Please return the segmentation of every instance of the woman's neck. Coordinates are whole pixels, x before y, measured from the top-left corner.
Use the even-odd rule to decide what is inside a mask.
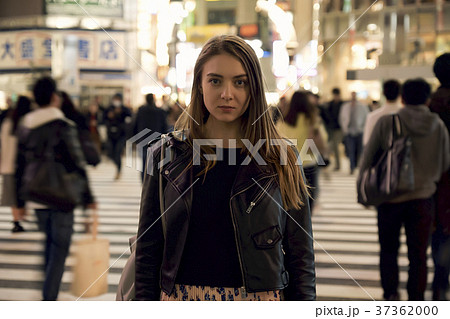
[[[240,121],[236,121],[231,123],[227,123],[211,120],[211,118],[206,122],[204,131],[205,135],[205,138],[212,139],[218,139],[223,140],[223,148],[236,147],[242,147],[242,143],[241,139],[243,138],[240,126]],[[235,142],[230,143],[230,140],[234,140]]]

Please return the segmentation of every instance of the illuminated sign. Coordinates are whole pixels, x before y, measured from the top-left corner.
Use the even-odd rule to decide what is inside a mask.
[[[70,0],[45,0],[45,13],[52,15],[76,15],[85,16],[86,12],[90,15],[94,16],[113,17],[123,17],[123,0],[76,0],[78,1]]]

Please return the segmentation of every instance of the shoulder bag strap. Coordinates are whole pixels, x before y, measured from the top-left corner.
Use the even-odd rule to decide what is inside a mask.
[[[400,117],[398,114],[394,114],[394,125],[395,129],[396,137],[399,137],[403,135],[403,131],[401,122]]]
[[[161,150],[160,161],[158,165],[160,165],[159,174],[159,195],[160,209],[160,213],[163,231],[164,239],[166,235],[166,226],[165,221],[163,217],[164,211],[164,200],[163,191],[164,193],[163,184],[163,166],[162,164],[164,159],[165,147],[165,136],[166,138],[165,134],[161,135],[161,142],[162,140]]]

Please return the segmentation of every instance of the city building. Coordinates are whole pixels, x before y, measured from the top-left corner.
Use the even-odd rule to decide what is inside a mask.
[[[431,83],[435,83],[432,67],[435,58],[444,52],[450,51],[450,0],[445,0],[323,0],[320,5],[320,34],[318,47],[320,59],[319,63],[320,85],[322,91],[326,94],[331,92],[332,87],[340,86],[345,96],[349,96],[349,91],[356,91],[360,93],[360,98],[366,98],[370,100],[379,100],[382,81],[389,78],[396,78],[400,80],[419,76],[424,77]]]

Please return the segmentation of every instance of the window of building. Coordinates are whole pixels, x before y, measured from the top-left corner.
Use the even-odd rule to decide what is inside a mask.
[[[354,0],[354,7],[355,5],[354,9],[367,9],[370,5],[367,0]]]
[[[228,24],[233,25],[235,24],[235,20],[236,14],[234,9],[219,10],[215,9],[210,9],[208,12],[208,24]]]
[[[404,5],[414,5],[416,4],[416,0],[403,0]]]
[[[399,1],[400,0],[385,0],[386,7],[387,6],[397,6]]]

